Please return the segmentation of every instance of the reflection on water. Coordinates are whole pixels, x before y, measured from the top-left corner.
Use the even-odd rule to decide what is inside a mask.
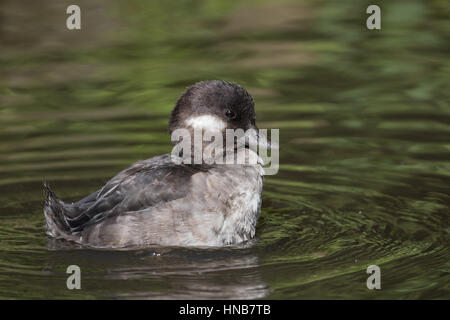
[[[60,266],[69,265],[76,261],[82,270],[83,290],[100,298],[109,299],[113,298],[128,299],[256,299],[266,297],[269,293],[269,288],[263,280],[256,255],[243,248],[227,249],[198,249],[154,248],[149,250],[129,251],[93,251],[79,250],[69,253],[53,252],[46,263],[46,269],[51,278],[61,273]],[[114,290],[110,291],[110,285],[114,285]]]
[[[382,31],[370,31],[365,28],[365,10],[371,1],[270,1],[158,1],[150,3],[139,1],[77,1],[82,9],[82,30],[69,32],[65,27],[65,9],[71,2],[51,0],[41,2],[4,0],[0,5],[0,251],[0,298],[86,298],[177,298],[378,299],[449,298],[449,214],[450,132],[448,36],[450,32],[448,5],[440,0],[397,0],[382,4]],[[280,129],[280,172],[265,179],[262,211],[255,242],[246,247],[209,250],[161,249],[116,252],[48,245],[43,226],[41,180],[45,177],[63,199],[74,201],[94,191],[116,173],[135,161],[171,151],[167,126],[169,112],[185,87],[205,78],[240,82],[255,98],[259,127]],[[82,267],[82,291],[66,290],[66,267],[72,263]],[[382,291],[366,290],[366,268],[373,263],[382,267]]]

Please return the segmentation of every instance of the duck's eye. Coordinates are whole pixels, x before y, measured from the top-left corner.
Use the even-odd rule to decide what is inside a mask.
[[[229,109],[227,109],[225,113],[226,116],[230,119],[236,118],[234,117],[236,116],[235,112]]]

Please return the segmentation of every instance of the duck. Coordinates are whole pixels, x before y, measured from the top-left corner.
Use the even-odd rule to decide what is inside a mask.
[[[245,152],[245,161],[241,163],[229,163],[206,161],[194,162],[188,152],[170,153],[139,161],[120,172],[95,192],[76,202],[70,203],[60,200],[52,190],[48,182],[44,182],[44,213],[46,224],[46,234],[51,238],[75,243],[84,246],[98,248],[139,248],[156,246],[195,247],[220,247],[245,243],[255,237],[256,227],[261,208],[264,171],[264,163],[249,143],[233,144],[233,151]],[[224,137],[229,129],[251,132],[250,139],[260,139],[255,121],[255,105],[253,97],[241,86],[236,83],[218,80],[199,82],[187,88],[177,101],[170,115],[169,132],[173,138],[175,132],[182,130],[191,133],[198,129],[202,132],[214,132]]]

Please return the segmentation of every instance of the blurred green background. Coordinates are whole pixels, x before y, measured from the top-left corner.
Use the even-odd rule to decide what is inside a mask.
[[[412,299],[450,299],[449,232],[450,88],[450,30],[448,2],[443,0],[344,1],[323,0],[271,1],[260,0],[94,1],[80,0],[82,30],[67,31],[66,24],[68,0],[21,1],[3,0],[0,4],[0,299],[133,298]],[[215,250],[162,249],[119,252],[87,250],[49,250],[44,230],[41,183],[44,176],[62,198],[72,202],[99,188],[113,175],[133,162],[172,150],[166,124],[177,97],[192,83],[212,78],[240,83],[255,97],[258,127],[280,129],[280,173],[265,178],[262,213],[257,229],[257,239],[246,247]],[[82,269],[82,291],[66,290],[66,266],[77,263]],[[382,30],[366,30],[366,7],[377,3],[381,8]],[[381,266],[381,290],[366,289],[366,267],[373,264]]]

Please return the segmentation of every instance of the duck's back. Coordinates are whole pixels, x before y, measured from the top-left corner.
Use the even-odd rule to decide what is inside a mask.
[[[53,237],[66,239],[96,247],[137,247],[153,245],[175,245],[214,246],[242,242],[253,237],[261,200],[262,178],[260,165],[220,165],[215,166],[174,164],[168,154],[140,162],[121,172],[112,179],[100,190],[73,204],[66,204],[56,198],[49,188],[45,209],[48,233]]]

